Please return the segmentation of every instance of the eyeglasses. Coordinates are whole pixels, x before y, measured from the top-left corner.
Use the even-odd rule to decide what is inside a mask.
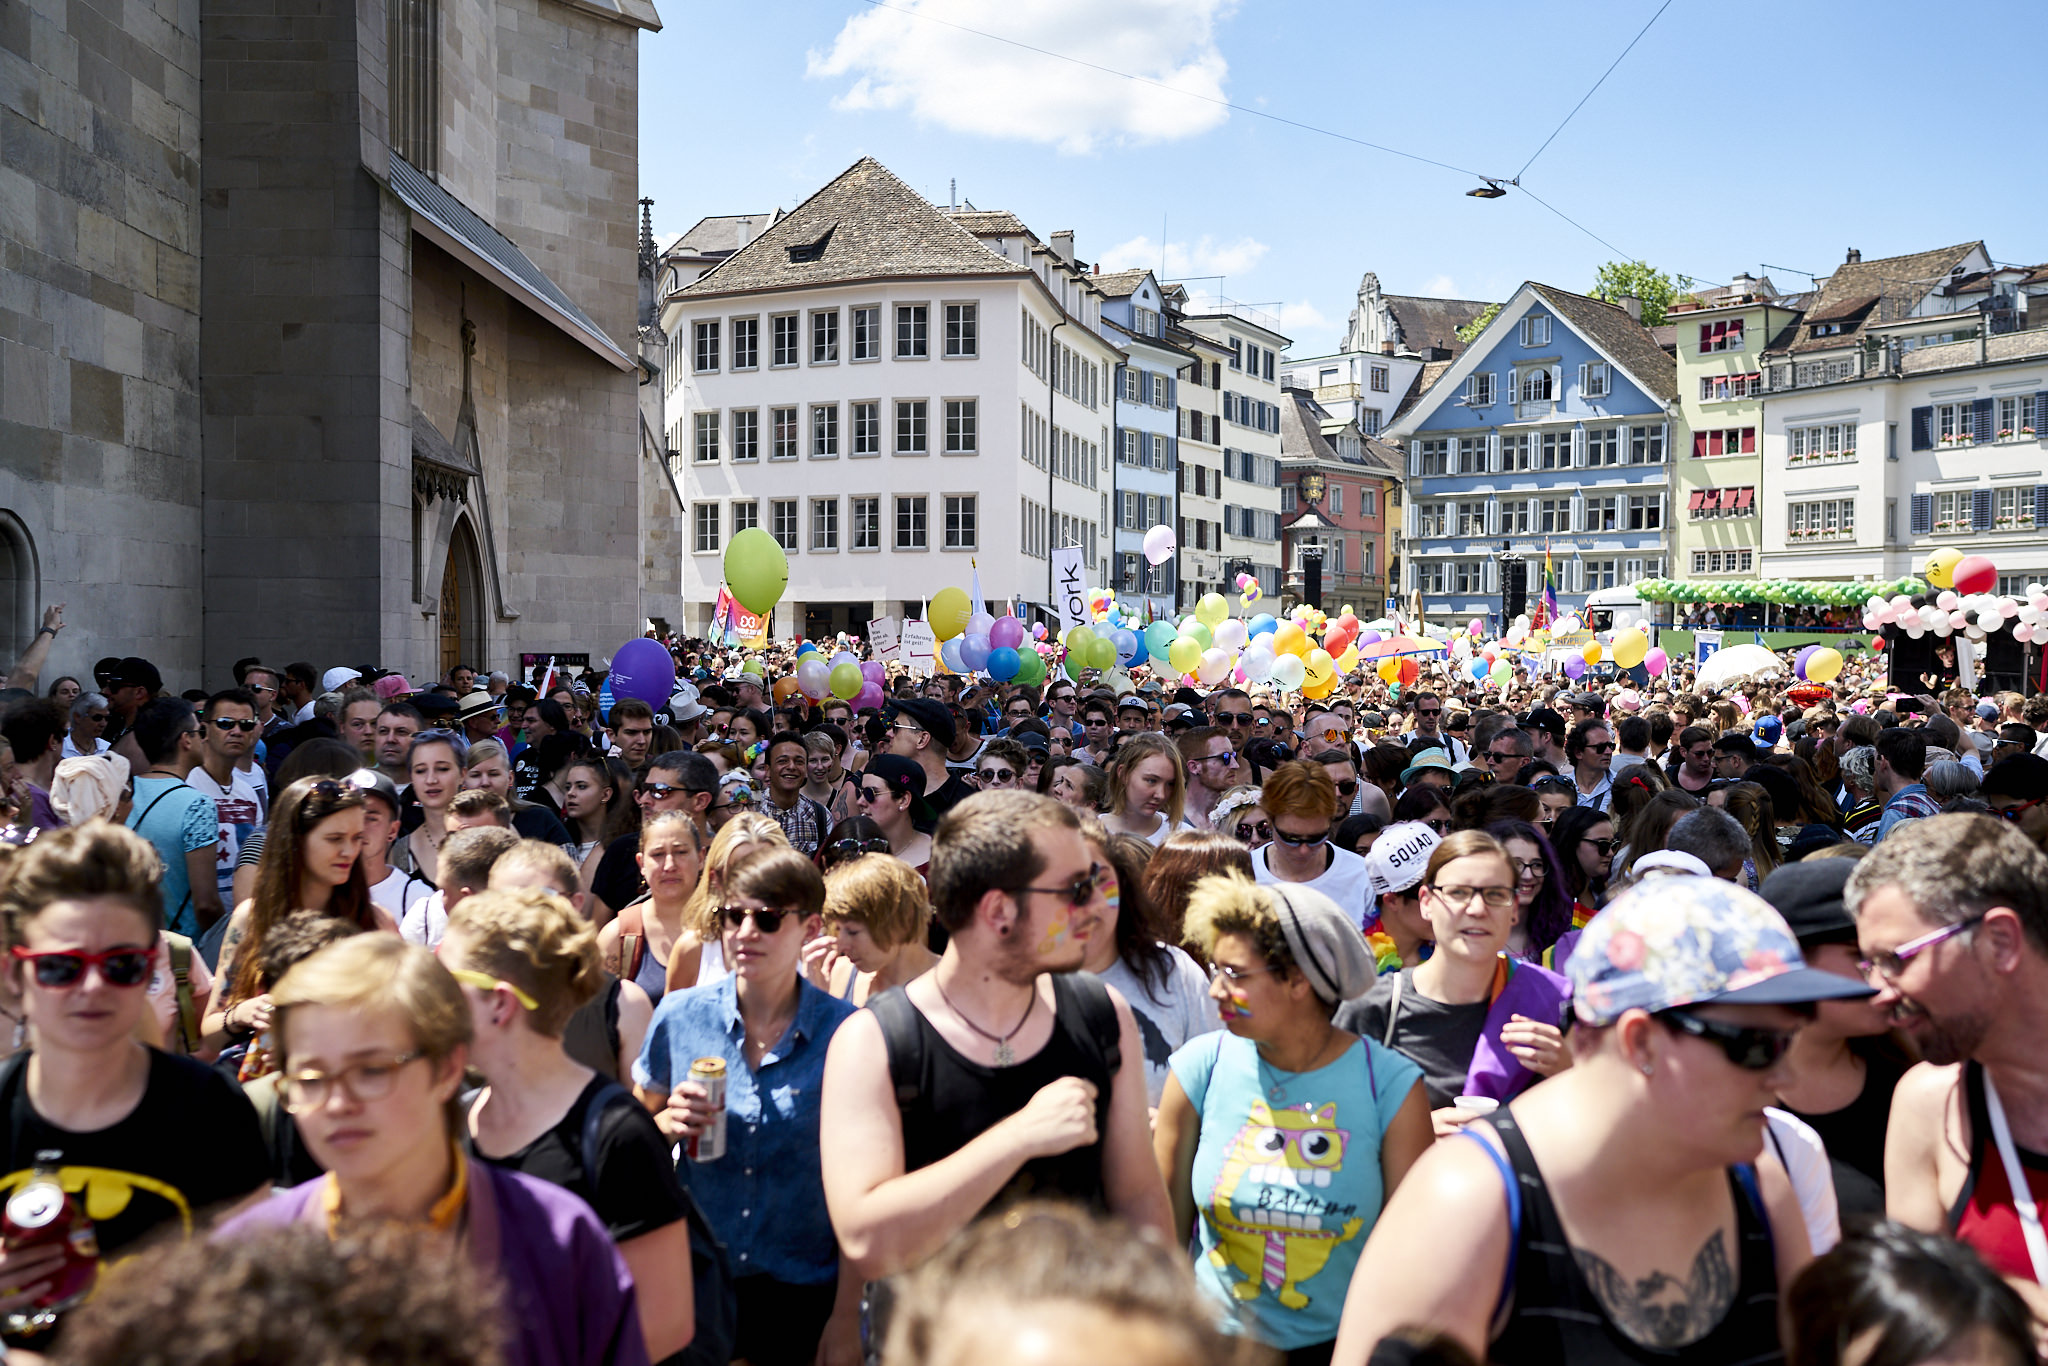
[[[1032,719],[1034,714],[1029,708],[1023,709],[1014,709],[1007,713],[1010,720],[1025,720]]]
[[[867,854],[892,852],[892,846],[887,839],[878,837],[866,839],[847,838],[835,841],[827,847],[828,858],[845,859]]]
[[[763,935],[772,935],[778,932],[787,918],[792,917],[794,913],[778,909],[758,909],[733,906],[721,907],[722,920],[728,929],[739,930],[750,917]]]
[[[859,796],[862,801],[870,803],[883,801],[891,795],[889,789],[885,788],[879,789],[870,788],[863,784],[859,787]]]
[[[1524,877],[1545,878],[1549,870],[1547,862],[1541,858],[1529,859],[1525,860],[1511,857],[1510,861],[1518,880]]]
[[[991,767],[978,770],[977,777],[985,783],[1001,783],[1014,782],[1017,777],[1015,770],[1007,767],[1001,768]]]
[[[1886,981],[1895,983],[1912,958],[1946,940],[1973,928],[1985,918],[1986,911],[1905,942],[1889,952],[1879,952],[1858,960],[1857,967],[1866,979],[1874,972]]]
[[[1782,1059],[1791,1046],[1797,1031],[1740,1026],[1702,1018],[1681,1010],[1666,1010],[1652,1016],[1667,1027],[1717,1045],[1734,1066],[1749,1071],[1766,1071]]]
[[[1270,842],[1274,836],[1274,828],[1270,821],[1262,820],[1248,824],[1240,823],[1237,828],[1238,839],[1248,841],[1253,839]]]
[[[1452,818],[1444,816],[1424,820],[1425,825],[1440,836],[1448,834],[1451,830],[1453,823]]]
[[[1305,847],[1319,845],[1328,841],[1334,827],[1328,827],[1313,835],[1298,834],[1281,829],[1276,824],[1273,829],[1273,836],[1279,842],[1296,847]]]
[[[681,786],[654,782],[641,782],[636,789],[637,794],[659,800],[663,800],[674,794],[689,795],[689,789]]]
[[[1246,726],[1252,724],[1254,719],[1251,713],[1247,712],[1234,713],[1218,711],[1214,717],[1215,724],[1219,726]]]
[[[924,728],[915,724],[906,721],[898,720],[890,724],[890,730],[904,730],[913,733],[924,733]]]
[[[745,809],[754,805],[754,798],[749,797],[736,797],[730,801],[721,803],[714,803],[709,809],[714,812],[731,810],[736,808]]]
[[[1485,756],[1491,762],[1497,764],[1512,762],[1520,762],[1530,756],[1523,756],[1516,752],[1503,752],[1488,751]]]
[[[1217,963],[1210,966],[1210,977],[1212,981],[1225,980],[1235,983],[1244,981],[1259,975],[1269,975],[1276,971],[1273,967],[1241,968]]]
[[[2008,808],[2001,809],[1997,814],[2007,821],[2019,821],[2023,813],[2044,801],[2048,801],[2048,796],[2033,799]]]
[[[239,729],[246,733],[252,733],[260,728],[261,723],[253,718],[244,719],[216,717],[211,719],[215,727],[225,734]]]
[[[33,952],[18,946],[10,950],[14,960],[31,964],[36,985],[53,989],[66,989],[80,984],[89,968],[97,969],[102,980],[111,987],[130,988],[142,985],[150,975],[151,949],[117,948],[97,953],[74,951]]]
[[[359,1062],[330,1073],[309,1069],[285,1073],[282,1082],[282,1106],[288,1113],[301,1114],[316,1110],[326,1104],[335,1085],[339,1084],[352,1100],[360,1103],[382,1099],[390,1093],[402,1068],[428,1055],[415,1049],[386,1059]]]
[[[530,994],[515,984],[479,971],[468,969],[449,969],[449,974],[458,982],[490,993],[501,987],[506,988],[526,1011],[537,1011],[540,1003]]]
[[[1088,904],[1097,894],[1102,865],[1091,863],[1090,870],[1078,875],[1067,884],[1056,886],[1024,886],[1008,889],[1013,895],[1033,892],[1059,897],[1072,907],[1079,908]]]
[[[1479,887],[1429,884],[1428,889],[1454,908],[1461,909],[1469,906],[1475,896],[1481,899],[1488,908],[1496,910],[1506,909],[1514,904],[1515,894],[1513,887]]]

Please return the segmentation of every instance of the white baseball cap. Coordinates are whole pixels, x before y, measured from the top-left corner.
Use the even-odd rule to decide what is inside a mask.
[[[1408,890],[1422,881],[1431,855],[1442,840],[1428,825],[1420,821],[1405,821],[1386,826],[1376,838],[1366,856],[1366,868],[1376,896]]]
[[[344,666],[336,666],[326,671],[322,677],[322,692],[335,692],[347,684],[361,679],[360,671]]]

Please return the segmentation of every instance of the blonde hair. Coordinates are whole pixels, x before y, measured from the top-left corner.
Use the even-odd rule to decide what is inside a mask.
[[[562,896],[535,888],[485,890],[466,897],[449,913],[448,933],[461,932],[466,964],[524,990],[539,1005],[524,1014],[534,1031],[549,1038],[559,1038],[570,1016],[597,993],[604,983],[595,931]]]
[[[462,771],[466,774],[486,762],[494,760],[510,768],[511,761],[503,743],[495,739],[485,739],[472,743],[462,763]]]
[[[1110,814],[1124,815],[1128,800],[1128,778],[1140,763],[1156,757],[1168,759],[1172,770],[1172,784],[1164,813],[1171,827],[1176,827],[1183,821],[1186,795],[1186,771],[1178,746],[1162,734],[1145,732],[1125,738],[1111,762],[1108,775]]]
[[[713,894],[712,884],[716,879],[722,891],[727,869],[737,850],[750,843],[789,845],[781,827],[773,818],[757,812],[744,812],[735,815],[716,833],[704,855],[698,882],[685,906],[682,919],[683,927],[697,934],[702,942],[716,942],[719,932],[718,915],[720,896]],[[643,833],[643,848],[648,833],[661,823],[659,815]]]
[[[277,1038],[283,1042],[288,1057],[290,1012],[304,1006],[326,1006],[362,1011],[390,1010],[403,1017],[417,1050],[438,1062],[470,1044],[474,1030],[469,1008],[455,981],[429,950],[388,933],[361,933],[329,945],[294,965],[272,989]]]
[[[581,889],[579,874],[575,863],[559,845],[533,839],[524,839],[503,853],[491,867],[491,876],[523,870],[529,870],[544,875],[562,897],[570,898]]]
[[[924,882],[906,862],[889,854],[865,854],[835,868],[825,876],[826,897],[824,911],[827,922],[850,921],[863,925],[879,949],[887,950],[926,938],[932,911]]]
[[[1279,972],[1292,970],[1295,960],[1285,941],[1273,892],[1235,870],[1200,878],[1189,893],[1183,924],[1183,942],[1199,952],[1204,962],[1212,959],[1217,941],[1225,935],[1238,934],[1250,939],[1268,966]]]

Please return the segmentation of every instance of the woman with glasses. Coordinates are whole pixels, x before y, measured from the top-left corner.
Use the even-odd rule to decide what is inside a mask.
[[[1789,1076],[1784,1060],[1811,1002],[1863,996],[1869,987],[1807,967],[1785,922],[1760,899],[1719,879],[1672,875],[1618,896],[1588,927],[1570,963],[1573,1068],[1494,1111],[1423,1156],[1388,1206],[1358,1267],[1334,1357],[1335,1366],[1363,1366],[1374,1346],[1398,1325],[1413,1324],[1449,1333],[1473,1356],[1506,1366],[1528,1363],[1779,1362],[1781,1296],[1810,1258],[1801,1207],[1782,1166],[1765,1155],[1764,1112]]]
[[[684,812],[658,812],[642,829],[637,862],[649,894],[626,907],[599,932],[600,958],[608,971],[641,987],[657,1005],[667,988],[669,967],[690,924],[686,908],[697,888],[704,864],[701,834]]]
[[[235,909],[221,947],[214,1001],[201,1026],[210,1046],[248,1045],[271,1028],[273,1005],[266,986],[250,966],[260,961],[269,931],[295,910],[316,910],[364,930],[398,931],[391,913],[372,904],[360,859],[364,836],[366,799],[361,789],[341,780],[309,777],[287,786],[271,811],[253,897]],[[252,1073],[267,1069],[263,1057],[246,1059]]]
[[[1208,1298],[1233,1317],[1245,1335],[1283,1353],[1297,1366],[1328,1360],[1348,1285],[1382,1207],[1432,1140],[1417,1065],[1332,1021],[1336,1008],[1372,981],[1372,962],[1349,912],[1303,885],[1258,886],[1235,876],[1207,878],[1197,886],[1188,906],[1187,941],[1213,964],[1209,996],[1222,1018],[1223,1030],[1203,1034],[1174,1053],[1154,1128],[1154,1152],[1168,1187],[1179,1244],[1199,1240],[1193,1272]]]
[[[1030,765],[1030,755],[1023,745],[1014,740],[996,739],[985,745],[976,761],[975,783],[980,790],[1018,790],[1024,788],[1024,777]]]
[[[1256,786],[1239,785],[1224,792],[1209,812],[1212,828],[1254,852],[1272,843],[1273,831],[1270,813],[1261,805],[1262,789]]]
[[[283,1053],[282,1101],[325,1176],[278,1194],[224,1224],[217,1236],[227,1241],[257,1229],[303,1224],[337,1236],[383,1224],[407,1227],[468,1259],[497,1283],[508,1363],[607,1366],[648,1361],[632,1274],[600,1221],[582,1199],[553,1183],[470,1159],[458,1143],[460,1111],[455,1106],[473,1033],[472,1011],[456,981],[428,950],[387,935],[357,935],[321,950],[292,968],[277,988],[278,1035]]]
[[[906,985],[935,966],[939,957],[926,944],[932,914],[924,880],[903,861],[889,855],[886,840],[881,847],[828,866],[825,881],[824,934],[804,946],[805,973],[811,983],[858,1007],[891,988]]]
[[[461,759],[452,731],[430,730],[417,733],[409,746],[406,766],[411,792],[419,804],[420,820],[394,846],[389,858],[390,866],[414,873],[438,887],[437,866],[438,852],[448,833],[446,822],[447,804],[462,787]]]
[[[1187,779],[1177,745],[1158,732],[1141,732],[1124,737],[1108,770],[1109,805],[1102,822],[1111,832],[1138,836],[1157,846],[1178,829],[1191,828],[1183,819]]]
[[[0,1065],[0,1102],[10,1119],[0,1143],[0,1187],[12,1194],[38,1166],[55,1165],[63,1185],[95,1195],[88,1207],[101,1256],[116,1256],[154,1230],[189,1237],[220,1208],[260,1189],[267,1164],[255,1114],[229,1081],[199,1062],[142,1045],[162,916],[158,857],[152,846],[128,829],[97,821],[47,833],[14,855],[1,907],[9,956],[8,979],[33,1047]],[[43,1242],[0,1256],[0,1314],[28,1316],[48,1299],[67,1263],[62,1245]],[[16,1344],[47,1348],[57,1311],[46,1322]]]
[[[1512,820],[1493,823],[1486,830],[1505,846],[1515,873],[1516,912],[1506,951],[1520,958],[1539,958],[1561,935],[1573,927],[1572,900],[1561,859],[1544,831],[1527,821]]]
[[[716,910],[722,956],[732,971],[718,982],[673,992],[659,1004],[633,1075],[637,1092],[668,1138],[694,1144],[715,1120],[723,1119],[724,1155],[681,1163],[678,1171],[725,1245],[736,1271],[737,1318],[733,1357],[761,1366],[815,1366],[825,1337],[824,1360],[858,1362],[860,1278],[840,1275],[840,1254],[823,1196],[819,1096],[831,1036],[855,1008],[803,979],[802,947],[819,934],[826,884],[808,859],[784,845],[758,850],[726,871]],[[726,1064],[723,1115],[716,1111],[704,1086],[690,1076],[694,1060],[713,1057]]]
[[[563,1035],[570,1018],[605,986],[594,931],[564,898],[542,890],[483,891],[465,898],[453,911],[436,955],[462,989],[474,1035],[468,1060],[486,1083],[465,1109],[463,1132],[469,1155],[499,1169],[523,1173],[575,1192],[600,1216],[633,1275],[647,1353],[656,1362],[681,1351],[693,1333],[689,1227],[668,1144],[643,1108],[616,1082],[569,1057]]]
[[[1365,860],[1329,841],[1344,806],[1326,767],[1313,761],[1295,760],[1277,765],[1261,786],[1260,804],[1272,822],[1273,842],[1252,853],[1255,880],[1262,884],[1296,883],[1307,885],[1333,900],[1361,928],[1369,914],[1374,893]]]
[[[572,844],[571,833],[554,811],[537,804],[520,800],[514,792],[512,763],[501,741],[485,740],[472,744],[464,761],[461,786],[465,789],[491,790],[505,798],[512,812],[512,828],[524,838],[565,846]]]
[[[1572,897],[1572,928],[1582,928],[1606,901],[1616,845],[1616,822],[1608,813],[1589,808],[1576,807],[1562,814],[1551,828],[1550,840],[1563,871],[1566,886]]]
[[[1429,857],[1419,902],[1437,949],[1419,964],[1379,976],[1361,1000],[1346,1004],[1337,1022],[1402,1053],[1421,1066],[1437,1135],[1449,1134],[1481,1112],[1484,1099],[1501,1102],[1571,1064],[1559,1029],[1560,1007],[1568,994],[1563,977],[1505,953],[1517,912],[1518,869],[1507,848],[1490,833],[1459,830],[1438,844]],[[1461,1097],[1481,1100],[1472,1109],[1456,1105]]]

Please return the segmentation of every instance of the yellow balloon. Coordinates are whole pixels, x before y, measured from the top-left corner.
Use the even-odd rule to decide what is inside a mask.
[[[1601,646],[1596,642],[1589,642],[1582,651],[1582,657],[1588,665],[1594,665],[1599,663],[1603,654]]]
[[[1203,652],[1202,645],[1192,637],[1183,636],[1175,638],[1168,650],[1168,662],[1172,669],[1181,674],[1191,674],[1201,662]]]
[[[1632,668],[1642,663],[1647,655],[1649,644],[1647,635],[1639,628],[1631,627],[1616,634],[1612,643],[1613,661],[1622,668]]]
[[[1825,684],[1833,680],[1842,670],[1844,663],[1843,654],[1832,648],[1823,648],[1808,657],[1805,670],[1807,679],[1812,682]]]
[[[1335,676],[1335,662],[1324,649],[1316,648],[1309,651],[1305,658],[1307,684],[1313,688],[1323,687],[1333,681]]]
[[[929,622],[936,640],[942,642],[963,634],[971,618],[972,608],[967,593],[958,587],[946,587],[935,593],[928,604]]]
[[[1356,647],[1348,645],[1344,651],[1335,660],[1337,670],[1341,673],[1348,674],[1356,668],[1360,658]]]
[[[1224,598],[1219,594],[1211,592],[1201,597],[1196,605],[1195,614],[1199,621],[1212,628],[1221,623],[1228,616],[1228,606]]]
[[[1953,572],[1957,565],[1964,557],[1961,551],[1953,547],[1943,547],[1933,552],[1926,562],[1924,576],[1931,586],[1941,589],[1953,588]]]
[[[1272,642],[1276,653],[1306,657],[1310,648],[1309,639],[1301,627],[1291,620],[1280,622],[1272,633]]]
[[[1398,682],[1399,677],[1399,659],[1390,657],[1380,662],[1376,671],[1379,677],[1385,682],[1390,684]]]
[[[1311,679],[1305,681],[1301,689],[1303,696],[1311,700],[1319,700],[1328,696],[1336,690],[1337,684],[1334,674],[1319,686]]]

